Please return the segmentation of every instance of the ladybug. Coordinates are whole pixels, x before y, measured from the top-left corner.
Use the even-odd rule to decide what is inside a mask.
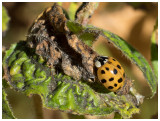
[[[96,57],[95,61],[95,65],[97,69],[97,76],[99,81],[110,91],[116,92],[117,91],[123,87],[125,79],[125,73],[123,68],[119,62],[115,59],[113,57],[103,56],[100,56]]]

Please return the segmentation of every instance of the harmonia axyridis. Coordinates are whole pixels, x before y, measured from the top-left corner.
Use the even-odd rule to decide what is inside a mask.
[[[97,72],[98,80],[110,91],[116,92],[117,91],[122,87],[123,87],[125,79],[125,75],[124,70],[119,62],[115,59],[111,57],[103,56],[98,56],[95,60],[95,65],[97,69]]]

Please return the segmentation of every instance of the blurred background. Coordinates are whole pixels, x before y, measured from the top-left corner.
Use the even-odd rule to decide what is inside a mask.
[[[151,3],[143,2],[144,3],[137,2],[139,3],[131,3],[133,2],[128,3],[114,2],[115,3],[109,2],[110,3],[100,3],[98,7],[89,22],[89,23],[95,26],[112,32],[120,36],[140,52],[148,61],[150,64],[151,56],[150,54],[151,50],[151,37],[154,26],[158,18],[158,3],[149,2]],[[151,92],[146,80],[141,72],[135,64],[133,64],[127,59],[123,55],[119,50],[112,46],[108,44],[104,38],[100,38],[97,42],[94,43],[93,47],[99,54],[104,55],[111,56],[117,59],[121,63],[125,70],[128,77],[134,80],[135,87],[139,93],[145,96],[144,102],[140,106],[141,112],[138,114],[134,114],[132,118],[158,118],[158,97],[157,93],[152,99],[149,99]],[[26,36],[29,28],[38,15],[48,7],[52,6],[53,3],[46,2],[41,3],[37,2],[36,3],[32,2],[33,3],[27,2],[28,3],[20,2],[3,2],[3,6],[5,6],[11,19],[8,26],[9,26],[8,30],[3,34],[2,43],[3,47],[9,48],[12,43],[15,43],[21,40],[26,40]],[[48,119],[53,118],[57,119],[62,118],[82,119],[83,118],[92,118],[96,119],[101,118],[113,118],[114,114],[106,117],[96,116],[79,116],[59,111],[55,111],[47,109],[41,107],[41,98],[37,95],[33,95],[30,97],[25,96],[23,93],[18,93],[11,89],[7,88],[8,99],[13,111],[16,118],[30,119],[33,118],[44,118]],[[65,10],[68,10],[70,3],[66,2],[61,4]],[[76,3],[80,5],[82,3]]]

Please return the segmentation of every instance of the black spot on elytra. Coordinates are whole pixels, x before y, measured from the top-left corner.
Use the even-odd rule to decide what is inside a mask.
[[[101,74],[105,74],[105,71],[103,70],[101,70]]]
[[[117,87],[117,84],[115,82],[114,86]]]
[[[114,79],[112,76],[109,80],[109,81],[113,81]]]
[[[113,62],[109,61],[106,63],[110,64]]]
[[[114,74],[117,74],[117,70],[115,68],[113,71]]]
[[[121,66],[119,65],[116,66],[120,69],[121,69]]]
[[[121,83],[123,81],[121,77],[119,80],[118,78],[118,83]]]
[[[109,69],[110,68],[106,67],[106,70],[109,71]]]
[[[113,89],[114,87],[113,86],[109,86],[108,89]]]
[[[114,58],[111,60],[116,61]]]
[[[103,79],[102,78],[101,83],[106,83],[106,81],[107,80]]]

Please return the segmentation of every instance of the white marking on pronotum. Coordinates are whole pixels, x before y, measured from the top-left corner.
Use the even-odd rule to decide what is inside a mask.
[[[101,63],[98,61],[96,61],[95,64],[96,67],[101,67]]]
[[[105,58],[104,63],[107,63],[108,61],[108,59],[106,59]]]

